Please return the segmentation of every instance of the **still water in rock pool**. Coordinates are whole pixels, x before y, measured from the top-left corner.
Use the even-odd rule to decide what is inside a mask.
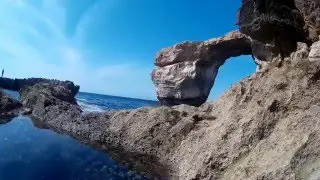
[[[120,165],[115,162],[105,153],[96,151],[92,148],[82,144],[67,136],[58,134],[50,130],[40,129],[34,126],[33,122],[29,118],[24,116],[20,116],[5,124],[0,124],[0,180],[83,180],[126,179],[146,179],[138,173],[129,171],[126,167]],[[96,104],[86,101],[89,106],[99,107]],[[150,100],[149,105],[156,104]],[[18,96],[14,91],[9,93]],[[108,109],[106,106],[98,109]],[[145,103],[149,101],[142,101]]]

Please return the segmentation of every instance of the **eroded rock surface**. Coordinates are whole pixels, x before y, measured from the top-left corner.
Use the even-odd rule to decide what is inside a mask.
[[[40,100],[40,104],[45,104],[49,105],[54,104],[56,100],[58,100],[66,102],[73,104],[77,104],[75,97],[76,94],[74,92],[73,86],[69,86],[69,84],[57,83],[40,83],[33,86],[28,86],[24,87],[20,92],[19,90],[20,96],[20,100],[24,106],[28,107],[28,108],[32,107],[36,104],[38,100]],[[53,100],[49,100],[45,98],[48,97],[52,97]]]
[[[57,96],[42,92],[40,85],[30,92],[38,92],[37,103],[29,104],[41,108],[45,107],[45,111],[33,111],[33,114],[44,126],[72,136],[79,140],[109,153],[114,159],[125,164],[134,169],[142,171],[148,174],[157,175],[171,179],[229,179],[310,179],[319,177],[320,171],[320,132],[319,128],[320,106],[320,61],[309,62],[307,55],[309,51],[303,44],[299,44],[299,52],[291,54],[293,58],[305,57],[298,60],[285,61],[283,66],[279,67],[270,65],[263,71],[257,73],[236,84],[217,101],[197,107],[182,105],[171,107],[148,107],[132,110],[83,115],[77,106],[62,100]],[[34,99],[27,93],[21,93],[23,100]],[[43,99],[53,99],[58,103],[45,103]]]
[[[186,104],[196,106],[203,104],[206,100],[214,83],[219,68],[229,57],[244,55],[251,55],[258,66],[259,71],[269,64],[277,64],[281,66],[284,60],[291,57],[292,53],[296,52],[298,43],[306,44],[308,49],[314,43],[311,49],[310,60],[314,60],[317,53],[318,45],[320,30],[320,0],[247,0],[242,2],[242,5],[239,11],[238,17],[238,21],[240,32],[236,31],[230,33],[223,37],[214,39],[204,42],[185,42],[177,44],[172,47],[164,49],[158,53],[155,63],[156,67],[152,74],[152,79],[155,85],[158,98],[162,104],[169,105]]]
[[[228,58],[243,55],[251,54],[251,42],[248,37],[237,31],[230,33],[223,37],[213,39],[203,42],[184,42],[169,48],[164,49],[157,54],[155,65],[157,66],[151,75],[156,88],[157,95],[160,102],[165,105],[189,104],[190,105],[198,106],[202,104],[206,101],[212,87],[219,68]]]
[[[19,114],[19,110],[21,107],[22,106],[20,102],[17,100],[13,98],[3,90],[1,88],[0,91],[0,124],[3,123],[7,122],[7,121],[12,119],[13,117],[18,115]]]
[[[306,31],[307,31],[309,35],[309,39],[313,42],[318,41],[318,38],[320,34],[320,1],[318,0],[294,0],[296,6],[300,11],[302,14],[304,18],[305,25],[304,27]]]
[[[6,89],[16,91],[20,91],[18,90],[22,89],[27,86],[31,86],[42,83],[49,83],[53,85],[61,85],[66,87],[71,90],[72,94],[76,95],[78,92],[80,88],[80,86],[75,85],[73,82],[69,81],[63,81],[55,80],[40,78],[36,78],[20,79],[0,78],[0,87]]]
[[[49,118],[49,117],[54,119],[61,116],[65,117],[69,115],[69,110],[72,115],[72,119],[75,116],[80,115],[82,112],[75,99],[75,95],[72,90],[67,86],[63,84],[47,83],[41,83],[33,86],[27,86],[23,88],[20,92],[20,100],[24,107],[31,109],[33,115],[40,118]]]
[[[244,1],[239,12],[238,21],[239,26],[241,32],[247,35],[253,39],[264,44],[269,44],[271,48],[268,50],[272,53],[274,57],[267,57],[267,59],[263,59],[261,60],[269,61],[278,55],[279,55],[283,58],[289,55],[295,50],[296,44],[298,42],[306,42],[308,38],[307,33],[304,28],[305,24],[303,16],[299,10],[296,6],[293,0],[248,0]]]
[[[312,61],[320,61],[320,41],[318,41],[314,43],[311,47],[311,49],[309,55],[309,60]]]
[[[127,110],[94,114],[82,114],[79,106],[64,97],[74,98],[68,89],[42,84],[23,88],[21,92],[21,99],[24,105],[32,109],[33,118],[38,120],[39,126],[53,129],[59,132],[64,133],[110,154],[114,159],[148,175],[166,177],[170,179],[224,179],[228,180],[251,179],[318,179],[320,175],[320,120],[320,61],[318,61],[318,43],[314,43],[313,34],[310,30],[318,27],[309,25],[306,19],[311,18],[310,22],[317,22],[317,16],[311,15],[317,8],[305,13],[302,9],[309,6],[301,1],[246,0],[239,15],[240,28],[248,37],[238,32],[230,33],[224,37],[203,42],[185,42],[163,50],[157,56],[155,69],[152,74],[157,90],[159,100],[165,105],[188,104],[199,106],[206,100],[212,86],[219,67],[230,57],[253,53],[256,62],[265,68],[236,84],[215,102],[196,107],[184,105],[169,107],[147,107],[134,110]],[[297,1],[304,5],[297,5]],[[304,2],[317,2],[309,0]]]
[[[304,42],[309,46],[313,43],[319,40],[320,30],[320,1],[318,0],[263,0],[247,0],[243,2],[238,15],[238,23],[240,27],[240,31],[253,39],[254,40],[270,47],[265,51],[270,55],[259,60],[267,61],[274,60],[279,54],[283,59],[295,51],[295,46],[297,42]],[[255,44],[252,48],[257,48]],[[257,56],[253,52],[253,56]]]

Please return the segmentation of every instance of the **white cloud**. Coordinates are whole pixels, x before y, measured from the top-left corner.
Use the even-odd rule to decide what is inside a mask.
[[[71,80],[81,85],[82,90],[86,91],[101,92],[117,95],[126,96],[133,96],[143,98],[153,98],[153,91],[151,81],[146,79],[150,70],[136,67],[134,64],[126,64],[120,63],[109,66],[103,66],[94,70],[88,61],[94,62],[95,59],[86,54],[81,44],[82,39],[84,39],[86,27],[90,25],[90,20],[95,11],[98,6],[95,5],[86,12],[84,12],[82,18],[79,22],[74,37],[68,37],[66,34],[66,13],[67,9],[60,4],[58,0],[43,0],[42,6],[36,7],[26,0],[0,0],[0,68],[5,67],[5,75],[12,77],[36,77],[55,78],[63,80]],[[144,80],[149,83],[147,86],[152,89],[147,90],[143,87],[135,86],[130,89],[131,86],[137,83],[141,80],[141,74]],[[112,63],[118,61],[108,61]]]

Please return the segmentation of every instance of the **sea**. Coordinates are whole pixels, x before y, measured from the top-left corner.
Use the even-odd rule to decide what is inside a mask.
[[[0,124],[0,180],[123,180],[133,180],[148,179],[140,173],[131,171],[124,166],[112,160],[107,153],[101,152],[80,143],[68,136],[59,134],[53,131],[46,129],[40,129],[34,126],[32,120],[25,116],[20,116],[15,118],[11,121],[5,124]],[[157,102],[153,101],[112,96],[79,92],[76,97],[78,103],[85,112],[102,112],[108,110],[112,110],[131,109],[146,106],[158,106]],[[13,91],[6,91],[14,97],[18,98],[19,94]]]

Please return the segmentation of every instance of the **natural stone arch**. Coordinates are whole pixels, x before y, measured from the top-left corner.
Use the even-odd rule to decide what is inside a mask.
[[[187,104],[195,106],[199,106],[204,103],[207,99],[213,86],[220,66],[224,64],[225,61],[231,57],[235,57],[243,55],[252,55],[251,39],[238,31],[234,31],[222,37],[213,39],[203,42],[185,42],[177,44],[172,47],[161,50],[157,55],[155,65],[157,66],[151,75],[156,88],[157,96],[162,105],[170,105]]]

